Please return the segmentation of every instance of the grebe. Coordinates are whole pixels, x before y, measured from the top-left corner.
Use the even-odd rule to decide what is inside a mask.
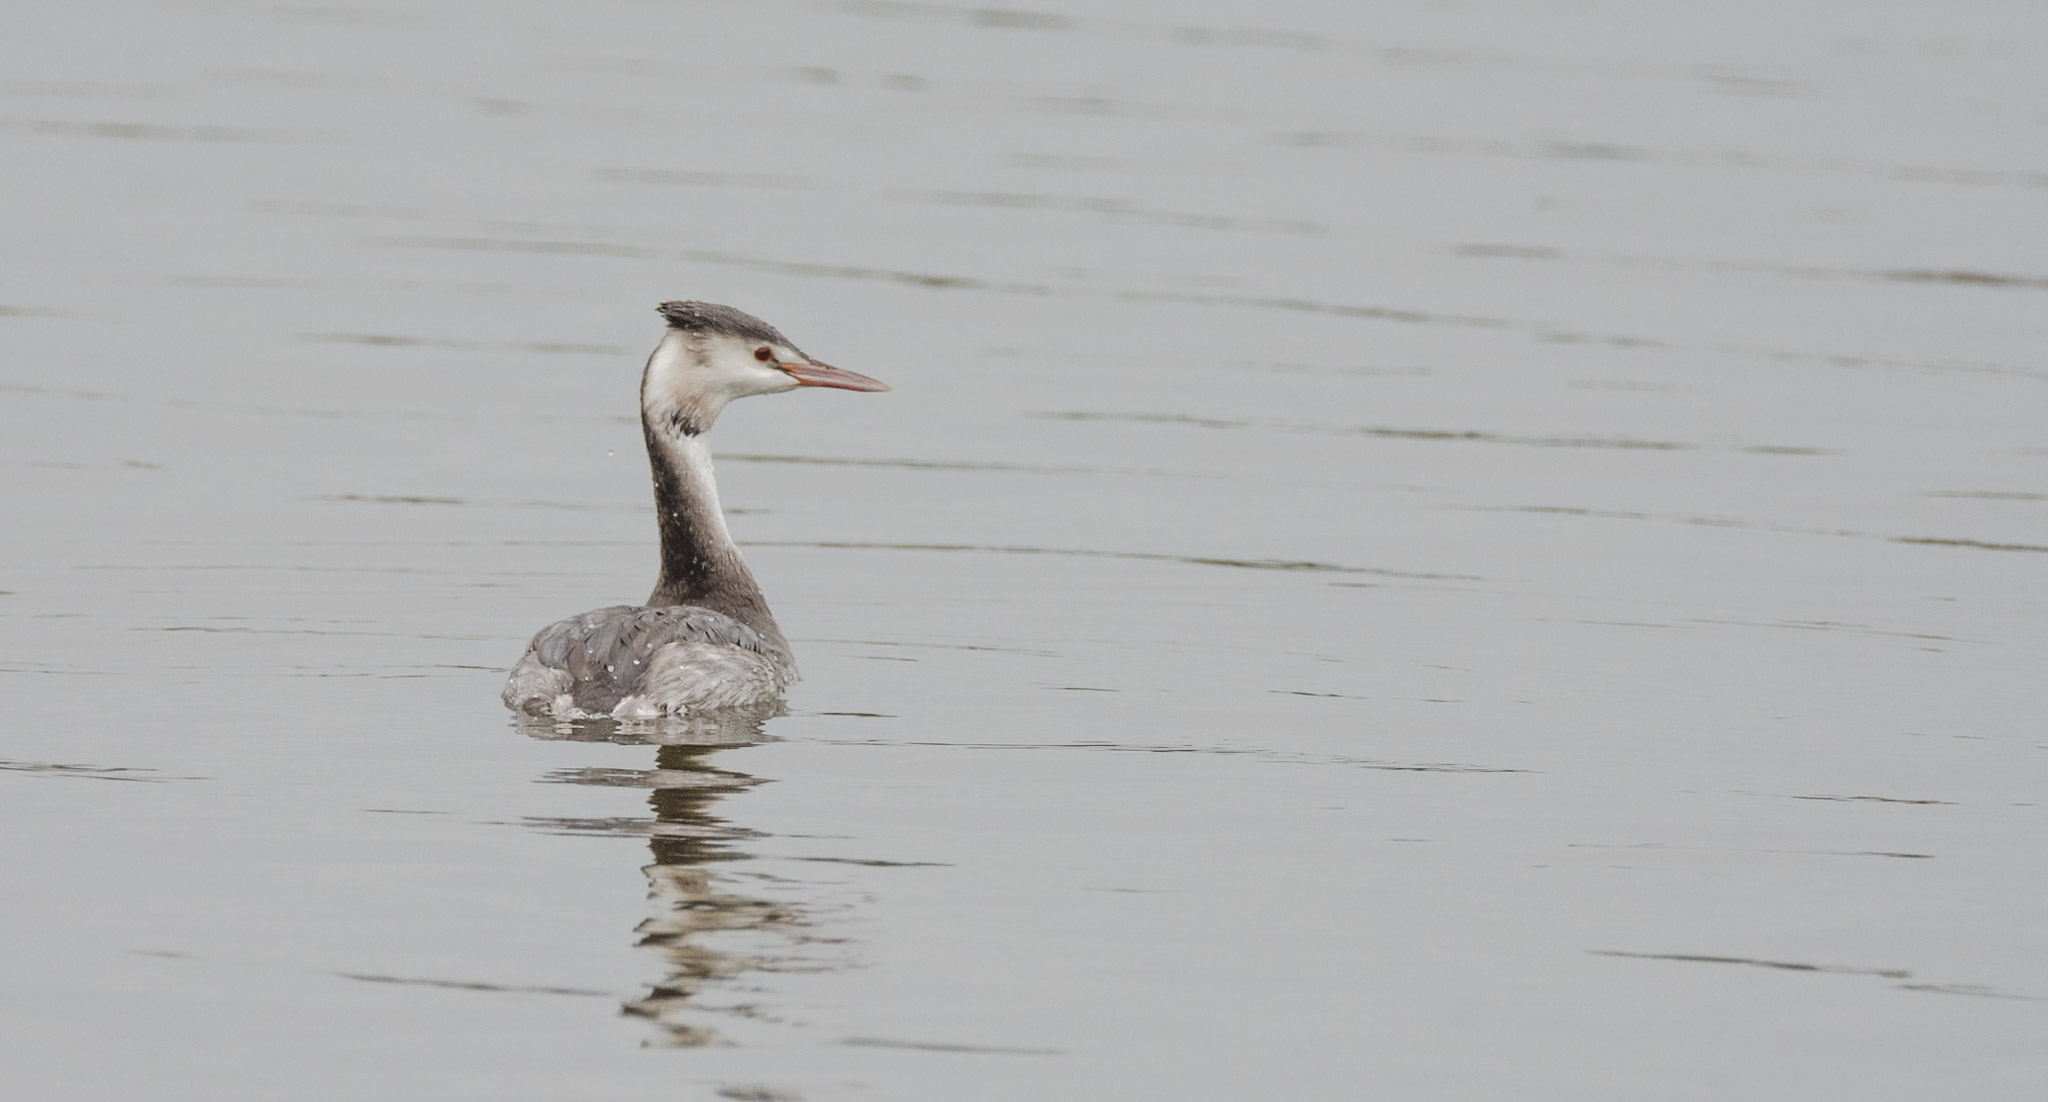
[[[588,612],[542,628],[511,673],[501,697],[508,708],[545,716],[639,718],[743,706],[771,700],[798,678],[792,652],[724,524],[704,436],[729,401],[750,395],[778,393],[808,386],[864,391],[890,390],[877,380],[816,361],[765,322],[731,307],[699,302],[667,302],[658,307],[670,327],[646,364],[641,384],[641,419],[652,472],[662,557],[659,579],[645,606],[617,605]]]

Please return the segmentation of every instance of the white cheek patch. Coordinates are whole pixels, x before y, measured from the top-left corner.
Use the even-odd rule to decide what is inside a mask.
[[[689,389],[689,366],[699,351],[693,347],[689,335],[681,331],[671,330],[664,337],[652,354],[648,363],[642,390],[643,409],[655,424],[667,423],[688,405]]]
[[[716,390],[723,401],[760,394],[781,392],[795,388],[797,382],[775,364],[797,357],[793,351],[778,345],[769,344],[770,360],[759,359],[758,352],[764,345],[757,341],[720,337],[710,342],[702,368],[705,389]]]
[[[778,368],[763,366],[767,368],[761,382],[761,388],[751,393],[780,393],[797,388],[801,384],[792,376]]]
[[[763,362],[755,356],[761,342],[726,336],[708,337],[701,334],[671,329],[656,348],[648,363],[642,394],[643,409],[650,422],[686,435],[706,431],[731,399],[753,395],[785,392],[800,386],[797,380],[776,366],[775,361],[801,361],[801,354],[784,347],[770,344],[771,361]]]

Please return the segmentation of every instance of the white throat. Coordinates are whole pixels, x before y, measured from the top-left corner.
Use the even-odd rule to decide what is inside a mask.
[[[706,345],[700,335],[670,329],[651,354],[643,379],[641,396],[644,416],[666,437],[681,438],[707,432],[731,397],[720,388],[708,385],[702,365]]]

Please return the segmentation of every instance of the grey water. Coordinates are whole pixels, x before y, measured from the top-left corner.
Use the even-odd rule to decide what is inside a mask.
[[[2048,10],[2032,3],[1096,2],[289,3],[99,0],[16,10],[0,38],[0,695],[0,1094],[23,1099],[2042,1098],[2048,1064]],[[515,721],[496,700],[504,671],[543,623],[647,593],[656,561],[633,388],[669,297],[727,302],[770,320],[816,356],[894,384],[893,394],[800,393],[736,404],[712,438],[729,519],[805,668],[783,711],[695,726]]]

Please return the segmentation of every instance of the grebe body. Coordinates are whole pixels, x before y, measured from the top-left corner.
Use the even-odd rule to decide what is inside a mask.
[[[775,699],[799,676],[792,651],[724,524],[705,437],[727,403],[736,398],[816,386],[870,392],[890,389],[879,381],[819,362],[802,352],[772,326],[734,308],[699,302],[669,302],[659,308],[670,327],[646,364],[641,385],[641,420],[653,478],[661,552],[661,574],[646,605],[613,605],[556,622],[538,632],[508,678],[502,700],[513,710],[562,718],[595,717],[638,718],[749,706]]]

